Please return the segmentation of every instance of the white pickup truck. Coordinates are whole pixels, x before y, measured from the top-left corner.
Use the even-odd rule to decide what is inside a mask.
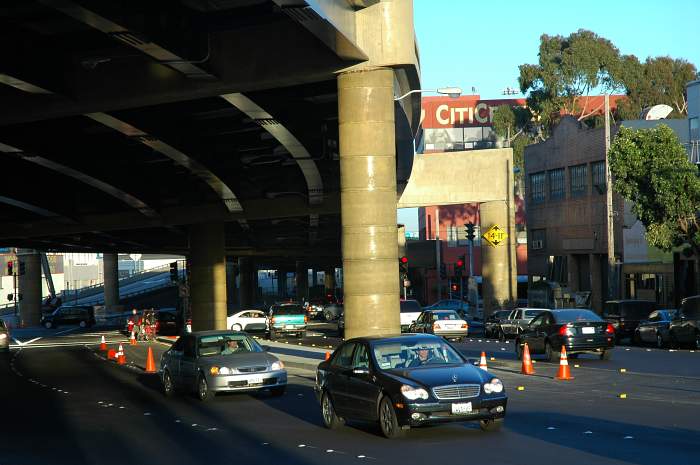
[[[422,308],[418,301],[414,300],[400,300],[400,319],[401,331],[403,332],[407,331],[410,325],[417,320],[418,316],[422,313]]]

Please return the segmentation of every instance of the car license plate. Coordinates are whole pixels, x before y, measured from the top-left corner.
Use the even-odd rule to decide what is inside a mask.
[[[452,403],[451,408],[452,414],[462,414],[471,413],[472,411],[472,404],[473,403],[470,402],[466,403]]]
[[[595,332],[595,328],[593,327],[583,327],[582,329],[582,333],[585,334],[594,334]]]
[[[254,376],[249,378],[248,379],[248,383],[249,385],[262,384],[263,380],[262,376]]]
[[[294,329],[295,327],[295,325],[285,325],[285,329]]]

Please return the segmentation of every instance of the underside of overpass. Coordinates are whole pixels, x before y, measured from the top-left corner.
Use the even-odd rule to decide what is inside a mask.
[[[97,0],[14,0],[0,5],[0,102],[0,158],[5,176],[0,184],[0,245],[45,251],[148,252],[191,254],[193,237],[212,238],[197,231],[215,224],[214,243],[223,243],[223,255],[254,258],[258,267],[290,266],[300,260],[317,269],[342,265],[341,198],[360,190],[375,193],[374,161],[362,143],[344,147],[360,157],[345,168],[347,190],[341,186],[342,145],[339,128],[339,75],[362,76],[351,82],[371,82],[366,92],[349,92],[350,129],[384,111],[392,128],[390,152],[375,159],[391,163],[394,183],[400,193],[410,174],[413,155],[412,140],[419,123],[419,93],[396,104],[391,97],[419,87],[419,69],[410,1],[342,0],[320,2],[297,0],[196,0],[132,2]],[[373,233],[354,247],[376,250]],[[382,81],[362,78],[378,70],[392,72]],[[396,252],[381,259],[396,263]],[[388,93],[376,92],[388,84]],[[352,260],[376,260],[366,256]]]

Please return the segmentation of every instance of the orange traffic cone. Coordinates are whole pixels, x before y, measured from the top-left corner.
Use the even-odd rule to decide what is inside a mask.
[[[325,359],[326,361],[330,359],[331,355],[331,354],[328,350],[325,354]]]
[[[131,345],[137,345],[137,341],[136,340],[134,331],[132,329],[129,342],[130,344]]]
[[[117,354],[117,364],[122,365],[126,363],[126,359],[124,351],[122,346],[120,343],[119,348]]]
[[[152,348],[148,346],[145,372],[148,373],[155,373],[156,371],[155,363]]]
[[[107,347],[104,335],[103,335],[101,339],[101,341],[99,349],[102,351],[106,351],[107,349]]]
[[[113,349],[109,349],[107,353],[107,358],[110,360],[114,360],[116,357],[116,351]]]
[[[565,346],[562,346],[559,369],[556,379],[561,380],[570,380],[575,379],[571,375],[566,352]]]
[[[483,350],[481,353],[479,368],[485,371],[488,371],[485,353]]]
[[[527,343],[525,343],[523,349],[521,374],[531,375],[535,373],[535,372],[530,355],[529,348]]]

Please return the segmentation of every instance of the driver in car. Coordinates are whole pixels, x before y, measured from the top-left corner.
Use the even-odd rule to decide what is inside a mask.
[[[421,367],[439,361],[432,353],[433,352],[426,348],[420,348],[416,351],[418,356],[409,363],[408,368]]]
[[[224,355],[228,355],[236,353],[240,351],[241,349],[237,341],[229,339],[226,343],[226,347],[222,350],[221,354]]]

